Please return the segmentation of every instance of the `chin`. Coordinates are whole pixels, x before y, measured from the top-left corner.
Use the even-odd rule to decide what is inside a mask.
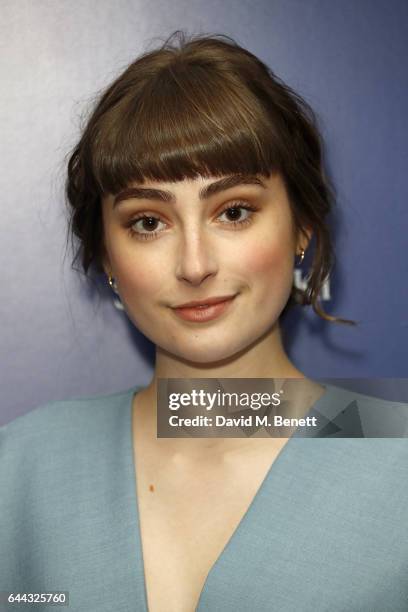
[[[248,343],[239,343],[218,342],[213,342],[208,347],[198,344],[192,347],[191,342],[183,346],[162,346],[167,353],[186,362],[203,366],[208,365],[215,365],[234,357],[241,351],[247,349]]]

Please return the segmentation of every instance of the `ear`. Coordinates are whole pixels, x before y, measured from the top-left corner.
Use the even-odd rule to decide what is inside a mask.
[[[112,269],[109,257],[107,253],[105,248],[103,246],[101,256],[101,263],[104,271],[107,276],[112,276]]]
[[[303,228],[299,231],[296,246],[296,253],[298,253],[302,250],[306,251],[308,247],[311,240],[313,234],[313,230],[311,228],[307,227],[308,228]]]

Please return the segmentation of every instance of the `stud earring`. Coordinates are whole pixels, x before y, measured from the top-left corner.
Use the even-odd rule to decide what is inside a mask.
[[[115,294],[116,297],[113,300],[113,305],[119,310],[124,310],[124,306],[121,300],[115,280],[112,276],[108,275],[108,282],[110,286]]]
[[[113,277],[109,275],[108,278],[108,282],[110,286],[115,293],[117,293],[117,288],[116,283]]]
[[[304,249],[301,249],[301,251],[299,255],[300,257],[300,262],[299,260],[298,265],[300,265],[303,261],[305,256],[305,252]]]

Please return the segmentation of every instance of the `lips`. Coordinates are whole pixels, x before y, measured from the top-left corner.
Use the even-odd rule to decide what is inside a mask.
[[[202,300],[196,300],[173,307],[178,309],[189,308],[203,308],[226,301],[232,299],[236,295],[227,295],[225,296],[221,296],[206,298]]]
[[[236,296],[227,296],[212,298],[206,304],[195,302],[195,306],[186,306],[174,308],[174,313],[181,319],[194,323],[204,323],[216,319],[224,313],[228,312],[235,300]]]

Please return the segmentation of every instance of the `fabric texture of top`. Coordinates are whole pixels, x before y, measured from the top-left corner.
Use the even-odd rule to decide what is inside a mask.
[[[202,612],[408,612],[408,440],[403,438],[340,439],[291,437],[273,464],[244,516],[207,577],[196,610]],[[112,395],[55,402],[42,406],[0,428],[0,591],[42,593],[68,590],[70,612],[147,612],[147,605],[138,508],[131,422],[133,396],[140,386]],[[338,414],[352,397],[367,409],[398,410],[398,404],[370,398],[331,386],[313,407],[323,414]],[[2,604],[1,610],[49,610],[48,606]]]

